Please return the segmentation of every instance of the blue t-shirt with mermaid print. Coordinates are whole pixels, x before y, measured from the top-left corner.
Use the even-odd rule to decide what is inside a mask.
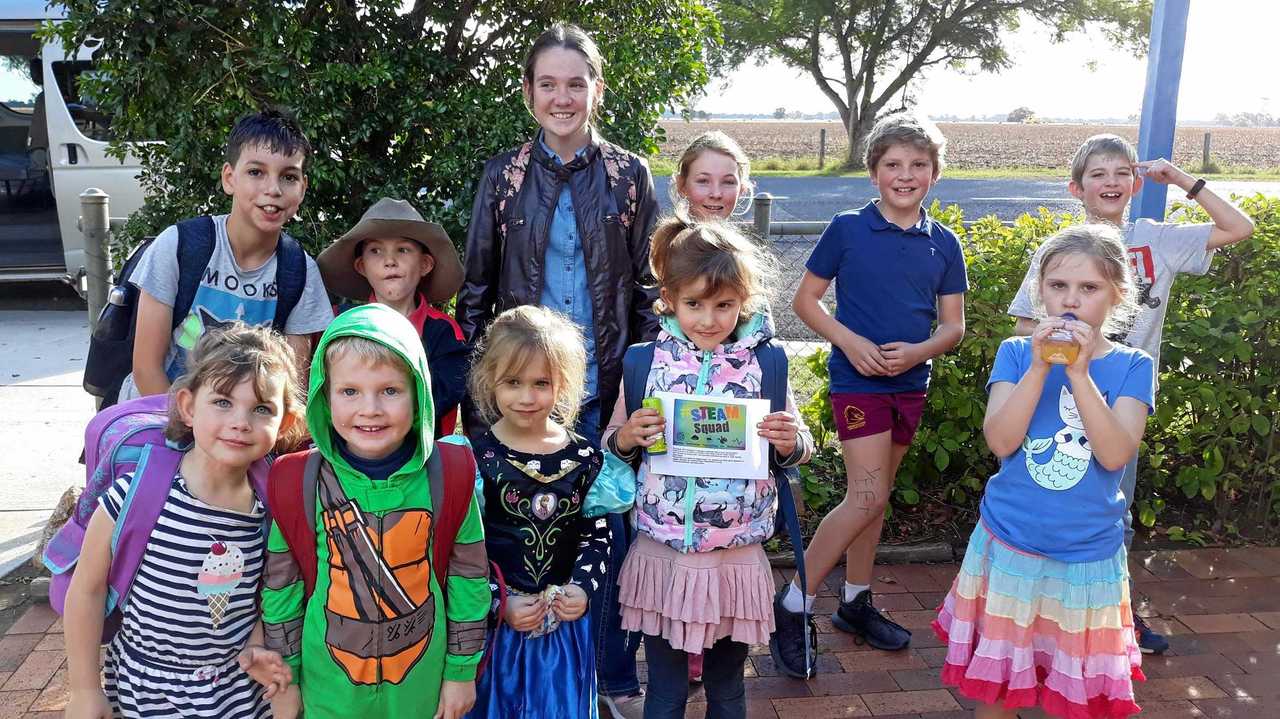
[[[1123,541],[1123,515],[1127,504],[1119,485],[1124,469],[1107,470],[1094,459],[1063,365],[1052,366],[1021,446],[1011,455],[1002,459],[999,470],[987,483],[980,510],[983,522],[997,538],[1018,549],[1067,562],[1097,561],[1113,556]],[[1090,362],[1090,376],[1109,406],[1114,407],[1119,397],[1131,397],[1153,407],[1153,361],[1145,351],[1116,344],[1109,353]],[[1030,337],[1013,337],[1001,342],[986,389],[999,382],[1017,383],[1028,370],[1033,356]]]

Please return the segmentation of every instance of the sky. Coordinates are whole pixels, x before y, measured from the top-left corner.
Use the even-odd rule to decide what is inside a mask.
[[[997,74],[969,75],[935,68],[912,88],[922,111],[929,115],[980,116],[1006,112],[1026,105],[1042,117],[1123,118],[1140,112],[1146,72],[1146,58],[1117,50],[1102,38],[1077,34],[1057,46],[1050,42],[1048,32],[1028,21],[1007,42],[1015,66]],[[1253,112],[1280,114],[1280,72],[1276,72],[1276,28],[1280,26],[1280,3],[1275,0],[1191,0],[1177,116],[1186,120],[1210,120],[1220,113]],[[836,109],[808,76],[773,61],[760,68],[749,64],[730,75],[727,89],[714,82],[696,108],[713,113],[772,113],[777,106],[805,113],[832,112]]]

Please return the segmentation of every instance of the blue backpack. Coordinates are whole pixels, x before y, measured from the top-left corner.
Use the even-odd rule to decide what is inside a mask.
[[[89,394],[102,398],[99,409],[116,404],[123,380],[131,373],[139,290],[131,281],[137,264],[155,239],[150,239],[141,244],[130,254],[116,278],[91,337],[83,378],[83,387]],[[172,330],[186,319],[215,247],[215,228],[213,217],[203,216],[178,222],[178,287],[172,311]],[[288,317],[301,298],[307,277],[306,255],[300,244],[287,235],[281,233],[276,251],[276,268],[277,300],[272,327],[282,333]]]
[[[791,487],[791,481],[799,477],[799,470],[794,467],[784,468],[778,465],[776,453],[770,450],[770,471],[776,481],[779,501],[779,511],[776,517],[775,534],[785,531],[793,547],[797,572],[802,586],[808,586],[804,560],[804,545],[799,523],[798,514]],[[771,401],[771,412],[785,411],[788,386],[788,359],[782,347],[765,341],[754,349],[762,371],[762,388],[764,396]],[[655,343],[651,341],[632,345],[626,351],[623,361],[623,390],[627,417],[639,409],[644,398],[648,375],[653,362]],[[805,632],[806,656],[810,656],[808,644],[810,637]]]

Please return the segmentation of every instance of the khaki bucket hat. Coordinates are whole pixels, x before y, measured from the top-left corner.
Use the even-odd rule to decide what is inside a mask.
[[[327,291],[350,299],[363,301],[373,292],[370,283],[354,267],[356,246],[363,240],[379,238],[403,238],[416,241],[425,247],[434,258],[434,269],[420,280],[418,289],[430,303],[444,302],[457,293],[464,280],[463,268],[452,242],[441,225],[425,220],[408,201],[390,198],[382,198],[366,211],[355,226],[325,249],[316,259]]]

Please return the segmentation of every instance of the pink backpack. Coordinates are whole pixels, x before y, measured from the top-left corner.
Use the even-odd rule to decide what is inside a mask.
[[[112,560],[108,576],[108,591],[104,614],[103,642],[109,641],[118,630],[131,585],[139,567],[148,541],[166,502],[185,449],[176,447],[164,438],[164,428],[168,420],[168,395],[155,395],[132,400],[107,408],[91,419],[85,430],[86,485],[71,515],[49,542],[44,553],[44,564],[52,573],[49,596],[52,607],[60,614],[64,612],[66,596],[90,519],[99,505],[99,500],[121,475],[132,473],[134,477],[120,510],[111,539]],[[249,476],[255,492],[263,503],[267,502],[266,481],[269,466],[265,459],[251,465]],[[269,527],[269,516],[263,526]]]

